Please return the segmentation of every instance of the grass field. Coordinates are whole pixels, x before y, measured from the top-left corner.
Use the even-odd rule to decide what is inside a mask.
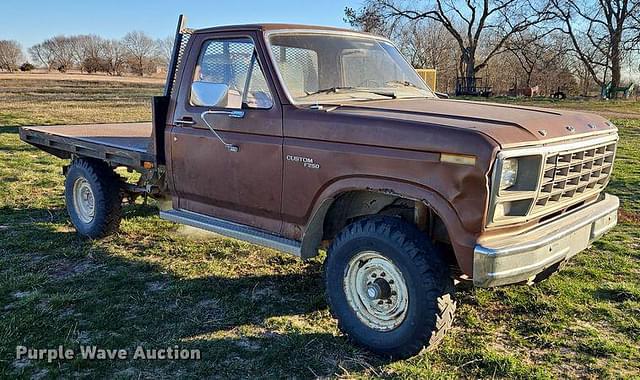
[[[64,211],[62,166],[64,162],[20,142],[16,125],[82,122],[149,120],[149,96],[161,92],[159,84],[79,81],[0,79],[0,377],[87,377],[152,378],[187,377],[310,378],[314,377],[483,378],[612,378],[640,376],[640,119],[640,105],[623,102],[536,102],[544,106],[589,109],[614,116],[621,133],[621,145],[610,191],[622,198],[621,224],[592,248],[575,258],[565,271],[534,287],[516,286],[490,290],[458,288],[459,311],[452,331],[438,350],[403,361],[387,362],[351,346],[339,333],[324,300],[320,261],[302,262],[290,256],[243,243],[194,232],[157,218],[153,204],[127,206],[120,233],[101,241],[88,241],[77,237]],[[34,348],[77,347],[84,345],[131,349],[139,345],[157,348],[177,346],[202,350],[201,361],[84,361],[79,359],[60,361],[15,360],[17,344]]]

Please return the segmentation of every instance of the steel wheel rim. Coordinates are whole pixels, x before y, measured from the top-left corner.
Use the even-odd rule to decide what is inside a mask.
[[[85,178],[81,177],[74,182],[73,191],[73,195],[74,207],[76,214],[83,223],[88,224],[92,222],[95,216],[95,200],[93,192],[89,183]]]
[[[395,329],[405,320],[409,303],[409,297],[406,282],[400,270],[392,261],[376,251],[364,251],[355,255],[349,262],[345,272],[343,287],[349,305],[363,323],[370,328],[379,331],[389,331]]]

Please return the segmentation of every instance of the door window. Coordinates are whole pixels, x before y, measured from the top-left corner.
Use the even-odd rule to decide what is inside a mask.
[[[229,89],[226,108],[236,109],[247,108],[267,109],[272,107],[273,99],[258,61],[253,41],[247,38],[224,40],[212,40],[205,43],[196,67],[193,80],[227,85]]]

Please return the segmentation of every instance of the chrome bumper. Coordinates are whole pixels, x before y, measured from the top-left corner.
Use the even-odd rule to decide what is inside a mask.
[[[617,211],[619,207],[619,201],[617,197],[605,193],[603,199],[593,204],[566,214],[556,219],[541,225],[526,233],[501,237],[479,242],[474,248],[474,262],[473,277],[474,285],[480,287],[491,287],[528,281],[551,266],[572,257],[589,246],[592,242],[614,227],[617,223]]]

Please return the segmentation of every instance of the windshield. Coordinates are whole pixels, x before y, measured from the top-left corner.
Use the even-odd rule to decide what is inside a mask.
[[[369,37],[344,34],[299,33],[277,33],[269,36],[269,42],[272,55],[283,83],[293,102],[297,104],[318,104],[345,101],[360,101],[396,98],[436,97],[433,93],[393,45],[385,41]]]

